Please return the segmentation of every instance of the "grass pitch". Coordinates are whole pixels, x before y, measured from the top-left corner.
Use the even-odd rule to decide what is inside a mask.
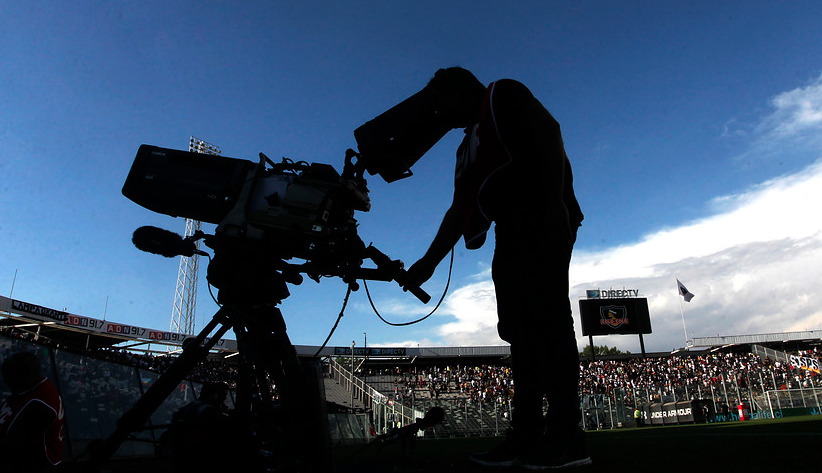
[[[696,473],[728,472],[799,473],[814,473],[822,471],[822,415],[814,416],[681,426],[630,428],[587,432],[586,439],[593,465],[560,470],[578,473],[608,472],[655,473],[683,472]],[[469,454],[489,450],[501,442],[504,437],[473,437],[446,439],[419,439],[403,453],[399,443],[342,446],[334,449],[335,473],[459,473],[468,472],[501,473],[525,471],[514,468],[488,468],[475,465],[468,460]],[[173,473],[177,471],[168,462],[154,458],[111,461],[102,471],[116,473]],[[80,464],[56,469],[67,473],[76,471],[85,473],[89,470]],[[250,471],[237,464],[236,472]],[[5,472],[0,462],[0,472]]]
[[[568,469],[579,473],[598,472],[702,472],[725,471],[756,472],[822,472],[822,416],[801,417],[695,425],[620,429],[588,432],[586,436],[593,465]],[[401,444],[338,447],[335,451],[335,465],[338,472],[396,472],[401,471],[450,472],[470,472],[521,471],[514,468],[487,468],[473,465],[467,458],[469,454],[488,450],[502,441],[502,437],[475,437],[467,438],[417,440],[413,448],[408,447],[403,457]]]

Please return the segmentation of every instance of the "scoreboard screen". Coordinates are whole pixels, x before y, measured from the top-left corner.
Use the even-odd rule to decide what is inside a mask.
[[[584,299],[579,301],[583,335],[588,336],[620,334],[652,334],[648,306],[646,298],[608,298],[606,299]]]

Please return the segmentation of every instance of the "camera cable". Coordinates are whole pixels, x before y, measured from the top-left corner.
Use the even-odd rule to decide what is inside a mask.
[[[430,313],[419,319],[413,321],[400,323],[395,323],[387,321],[379,312],[370,294],[366,280],[362,280],[364,285],[369,302],[376,315],[385,323],[391,326],[406,326],[415,324],[423,321],[432,315],[439,307],[447,294],[453,269],[454,252],[452,248],[450,257],[448,278],[442,295],[435,306]],[[349,285],[339,314],[331,330],[323,343],[314,355],[314,358],[318,358],[323,349],[324,349],[336,330],[347,306],[350,295],[353,287]]]
[[[325,340],[314,355],[313,358],[318,358],[323,349],[325,348],[330,339],[337,328],[340,321],[344,315],[344,312],[348,302],[350,295],[352,291],[352,286],[348,284],[348,287],[343,303],[342,307],[333,327]]]
[[[447,295],[453,268],[454,255],[454,251],[452,248],[450,256],[449,270],[446,284],[441,297],[433,309],[426,315],[416,320],[407,322],[397,323],[387,321],[380,313],[376,307],[369,291],[367,282],[364,279],[363,282],[368,299],[371,306],[378,318],[387,325],[398,327],[403,326],[407,326],[419,323],[423,321],[435,313]]]

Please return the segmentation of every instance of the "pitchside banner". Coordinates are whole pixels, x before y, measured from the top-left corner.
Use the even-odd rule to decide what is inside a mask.
[[[621,334],[652,334],[648,306],[646,298],[610,298],[608,299],[584,299],[579,301],[583,336],[591,336]]]
[[[103,334],[121,335],[126,337],[167,344],[181,345],[184,340],[194,336],[185,334],[176,333],[118,323],[87,317],[49,308],[26,302],[0,296],[0,312],[63,326]],[[236,341],[221,339],[215,344],[214,349],[236,349]]]
[[[713,401],[707,400],[695,400],[663,403],[645,403],[638,407],[645,425],[674,425],[696,423],[704,423],[713,417],[711,405]]]

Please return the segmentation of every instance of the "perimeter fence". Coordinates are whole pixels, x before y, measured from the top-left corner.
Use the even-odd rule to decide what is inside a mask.
[[[636,415],[648,404],[668,405],[690,401],[701,410],[698,421],[719,422],[740,420],[740,404],[744,405],[744,420],[822,413],[822,389],[818,375],[811,371],[792,368],[791,364],[755,354],[726,354],[702,356],[582,363],[580,380],[582,427],[587,430],[612,429],[637,425]],[[439,405],[445,411],[446,419],[433,431],[436,436],[460,436],[501,435],[509,427],[511,416],[510,390],[502,390],[502,395],[479,395],[490,386],[480,384],[480,390],[464,389],[465,383],[459,377],[464,368],[442,367],[425,371],[406,368],[392,368],[387,375],[368,375],[365,379],[386,397],[423,411]],[[491,372],[498,374],[506,371],[498,367],[488,367]],[[501,381],[493,377],[497,392]]]

